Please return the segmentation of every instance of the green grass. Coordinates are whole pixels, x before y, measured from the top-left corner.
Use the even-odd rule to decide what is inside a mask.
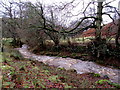
[[[70,41],[73,43],[83,43],[84,42],[85,43],[91,41],[91,39],[95,38],[93,37],[84,37],[84,41],[82,37],[78,37],[80,38],[70,38]],[[66,39],[60,39],[60,44],[64,44],[68,42],[68,40]],[[47,40],[45,41],[47,44],[50,43],[54,44],[55,43],[51,40]]]
[[[90,37],[80,37],[74,38],[70,38],[70,41],[73,43],[79,43],[77,44],[82,43],[87,43],[96,38],[92,36],[88,36]],[[60,44],[65,44],[69,41],[67,39],[60,39]],[[49,43],[53,44],[55,43],[51,40],[46,40],[45,42],[49,44]],[[114,42],[115,40],[115,38],[113,38],[109,41],[111,42]],[[110,39],[107,40],[108,42],[109,40]]]

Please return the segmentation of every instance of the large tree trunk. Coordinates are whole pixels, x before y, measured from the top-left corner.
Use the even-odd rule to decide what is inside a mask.
[[[102,7],[103,2],[98,2],[97,12],[97,16],[96,27],[97,27],[96,30],[95,34],[95,38],[99,40],[101,39],[101,27],[102,17],[102,13],[103,5]]]
[[[118,20],[118,29],[115,41],[116,45],[116,47],[120,47],[120,41],[119,43],[120,33],[120,17]]]
[[[95,38],[95,39],[91,44],[92,52],[95,56],[95,57],[99,58],[104,55],[106,54],[107,48],[106,44],[106,40],[102,39],[101,34],[101,29],[102,25],[101,27],[102,19],[102,15],[103,5],[102,7],[103,2],[98,2],[97,13],[96,27]],[[102,54],[103,54],[103,55],[102,56]]]

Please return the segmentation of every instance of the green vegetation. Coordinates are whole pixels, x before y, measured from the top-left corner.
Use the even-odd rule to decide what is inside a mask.
[[[47,79],[54,82],[56,81],[57,83],[59,81],[58,76],[59,75],[53,75],[55,76],[51,76]]]
[[[95,72],[94,77],[100,77],[100,74],[96,73]]]
[[[9,46],[13,45],[13,38],[3,38],[2,41],[3,45],[11,45]]]
[[[59,66],[58,70],[65,70],[65,68],[60,68]]]
[[[116,83],[112,83],[111,81],[107,80],[103,79],[105,80],[99,80],[94,83],[100,84],[104,84],[107,83],[117,88],[120,88],[120,85]]]
[[[110,81],[108,80],[99,80],[94,83],[100,84],[104,84],[105,82],[110,83]]]
[[[32,88],[32,87],[36,88],[40,87],[38,88],[54,87],[52,88],[59,87],[60,84],[60,87],[64,87],[68,88],[67,87],[71,88],[74,86],[70,86],[66,83],[62,83],[61,80],[60,80],[58,75],[50,74],[54,71],[50,69],[49,66],[47,66],[42,63],[41,62],[39,67],[39,65],[35,65],[35,66],[32,64],[37,62],[26,60],[27,59],[22,60],[18,59],[19,58],[15,59],[13,59],[15,58],[10,56],[12,55],[8,55],[10,54],[4,52],[4,56],[3,61],[5,61],[1,67],[0,69],[2,69],[3,73],[3,82],[2,87],[5,88],[21,88],[19,87],[28,88]],[[51,87],[49,84],[48,86],[46,81],[50,81],[48,82],[51,83]],[[56,86],[54,86],[55,83]],[[58,70],[60,69],[55,69]],[[9,60],[8,58],[9,56]],[[22,86],[21,84],[22,82]],[[12,63],[13,62],[15,63]],[[52,85],[53,84],[53,87]]]
[[[55,68],[51,63],[55,60],[50,61],[44,60],[43,63],[39,62],[35,60],[32,60],[34,55],[32,53],[39,55],[62,57],[61,59],[63,60],[66,58],[73,58],[77,60],[92,61],[101,65],[106,66],[114,67],[120,69],[120,18],[119,9],[115,5],[111,6],[114,0],[109,2],[109,0],[105,1],[106,0],[99,0],[91,2],[90,0],[88,1],[88,5],[82,6],[84,7],[79,7],[81,1],[72,0],[71,2],[60,2],[60,5],[56,2],[49,4],[47,4],[38,0],[35,2],[26,1],[26,2],[19,0],[20,1],[10,0],[2,0],[0,3],[2,9],[0,13],[5,17],[1,18],[0,17],[2,29],[1,34],[2,32],[2,38],[0,58],[0,71],[2,71],[3,77],[2,84],[3,88],[115,88],[119,88],[119,85],[112,83],[108,80],[103,79],[110,79],[106,74],[103,78],[97,73],[87,73],[78,75],[74,69],[68,70],[63,69],[65,68]],[[29,46],[29,50],[32,54],[24,53],[28,55],[29,59],[26,59],[17,51],[18,47],[22,47],[23,43]],[[107,15],[113,21],[107,20],[108,24],[105,24],[103,15]],[[72,63],[76,64],[77,69],[77,62],[79,63],[79,61],[73,61],[70,65],[72,65]],[[73,12],[75,10],[82,11],[84,12],[78,12],[78,14]],[[82,0],[82,4],[86,3],[85,0]],[[50,63],[51,66],[46,65],[45,63]],[[56,66],[60,66],[55,62]],[[61,64],[63,62],[57,62]],[[1,75],[0,78],[1,80]]]
[[[100,86],[98,85],[97,86],[96,79],[99,80],[101,79],[100,78],[98,74],[94,74],[96,78],[92,78],[94,79],[90,80],[90,74],[78,75],[75,70],[68,70],[68,71],[63,68],[56,68],[51,66],[51,67],[46,65],[42,63],[41,62],[24,59],[22,56],[22,59],[20,53],[15,50],[7,48],[7,47],[4,49],[8,49],[10,50],[5,50],[10,52],[5,52],[1,53],[3,56],[4,57],[2,63],[2,67],[1,65],[0,69],[2,69],[3,75],[2,81],[3,79],[2,86],[4,88],[79,88],[96,88]],[[114,84],[105,84],[109,87],[115,87],[118,85]],[[104,88],[104,85],[101,87]],[[101,81],[97,82],[99,83]],[[11,52],[13,53],[8,53]],[[111,85],[113,86],[110,86]]]
[[[120,85],[116,83],[108,83],[111,85],[115,87],[120,89]]]

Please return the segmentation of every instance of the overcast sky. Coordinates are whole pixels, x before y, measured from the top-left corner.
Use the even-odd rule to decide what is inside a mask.
[[[50,4],[64,2],[70,2],[74,0],[21,0],[22,1],[30,1],[34,3],[38,1],[43,2],[45,4]],[[118,3],[120,0],[104,0],[108,2],[109,1],[113,1],[110,5],[117,7],[118,7]],[[96,0],[83,0],[87,3],[91,1],[98,1]],[[78,1],[83,1],[81,0],[75,0]],[[15,0],[15,1],[19,1],[19,0]]]
[[[59,4],[60,2],[64,3],[65,2],[70,2],[73,0],[20,0],[23,1],[31,1],[32,3],[39,2],[40,2],[46,5],[50,5],[56,3],[54,4]],[[87,5],[87,3],[89,3],[91,1],[98,1],[96,0],[84,0],[86,2],[84,3],[83,4],[82,0],[75,0],[75,1],[74,5],[78,5],[77,6],[73,11],[74,14],[76,14],[80,11],[83,6],[84,5],[82,4]],[[120,0],[105,0],[106,2],[110,1],[114,1],[111,3],[110,4],[110,5],[118,8],[118,3]],[[107,23],[113,21],[109,19],[110,18],[106,16],[102,17],[104,18],[104,23]],[[1,1],[7,2],[8,1],[14,1],[12,0],[0,0]],[[20,1],[18,0],[13,0],[16,1]],[[78,2],[79,4],[77,4]],[[1,7],[0,9],[2,9]],[[79,3],[79,2],[80,2],[81,3]]]
[[[27,0],[25,1],[30,1],[34,3],[38,1],[39,1],[47,5],[47,4],[51,4],[55,3],[59,4],[61,2],[70,2],[73,0]],[[77,2],[75,3],[79,3],[80,1],[80,3],[75,9],[74,14],[77,14],[80,10],[81,7],[82,9],[83,4],[82,0],[74,0]],[[110,3],[110,5],[115,7],[118,8],[118,3],[120,0],[106,0],[104,1],[108,2],[112,1],[112,3]],[[112,21],[108,16],[103,16],[104,20],[104,23],[108,23]],[[98,1],[96,0],[83,0],[85,3],[83,3],[87,5],[89,2],[94,1]],[[24,1],[26,0],[22,0]]]

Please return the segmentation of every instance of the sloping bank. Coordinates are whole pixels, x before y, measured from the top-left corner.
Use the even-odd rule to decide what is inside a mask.
[[[111,82],[118,83],[120,84],[120,70],[118,69],[111,68],[107,67],[101,66],[93,62],[79,60],[79,59],[66,58],[58,57],[54,57],[39,55],[34,54],[29,51],[28,52],[28,47],[27,45],[23,45],[22,48],[18,48],[16,49],[20,51],[19,52],[25,57],[23,58],[28,58],[33,60],[37,60],[46,64],[51,65],[58,67],[62,67],[68,70],[71,69],[75,69],[77,72],[79,74],[91,72],[92,73],[99,73],[102,77],[107,75],[111,81]]]

